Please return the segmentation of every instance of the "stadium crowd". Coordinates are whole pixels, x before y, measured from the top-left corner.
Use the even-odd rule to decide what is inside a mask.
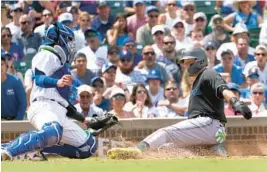
[[[69,101],[73,103],[78,110],[86,116],[99,115],[109,111],[115,114],[119,119],[126,118],[147,118],[187,116],[187,111],[191,89],[194,81],[184,70],[184,62],[179,60],[182,50],[189,47],[202,47],[207,52],[208,68],[212,68],[223,76],[229,86],[244,102],[248,104],[254,115],[267,115],[267,19],[266,15],[267,3],[263,0],[246,1],[242,0],[229,1],[218,0],[214,1],[162,0],[155,1],[145,0],[123,1],[61,1],[57,0],[47,1],[1,1],[1,116],[1,120],[21,120],[26,119],[25,114],[30,103],[30,96],[33,83],[33,75],[31,67],[31,61],[34,55],[38,52],[47,28],[54,21],[58,21],[74,29],[77,52],[70,68],[74,81],[72,87],[72,93]],[[229,102],[225,102],[225,116],[235,116],[234,112]]]

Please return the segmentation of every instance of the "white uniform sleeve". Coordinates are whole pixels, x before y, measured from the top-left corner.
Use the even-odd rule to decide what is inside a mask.
[[[50,76],[56,71],[63,66],[60,61],[58,57],[51,52],[47,51],[42,51],[38,53],[34,56],[34,57],[32,61],[32,68],[34,73],[36,68],[37,69],[43,72],[48,76]]]

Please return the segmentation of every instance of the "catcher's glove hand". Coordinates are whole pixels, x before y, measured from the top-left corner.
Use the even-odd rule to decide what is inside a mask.
[[[90,128],[94,130],[92,133],[92,135],[96,136],[103,132],[109,128],[117,124],[119,124],[118,118],[114,115],[110,113],[107,113],[101,116],[93,115],[93,117],[86,118],[86,124],[88,129]]]

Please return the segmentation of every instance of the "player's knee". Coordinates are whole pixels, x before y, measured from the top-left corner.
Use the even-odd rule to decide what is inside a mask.
[[[90,136],[86,142],[86,143],[82,145],[78,148],[79,150],[79,157],[77,158],[82,159],[88,158],[90,157],[96,152],[97,148],[97,142],[95,137],[91,136]]]
[[[57,122],[53,121],[55,122],[46,123],[43,125],[45,126],[43,126],[41,131],[43,132],[39,133],[43,135],[43,137],[45,146],[51,146],[59,143],[62,137],[63,133],[63,129],[61,125]]]

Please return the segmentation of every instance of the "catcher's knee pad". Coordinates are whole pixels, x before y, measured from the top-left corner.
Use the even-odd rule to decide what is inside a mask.
[[[90,135],[86,142],[87,143],[85,143],[82,145],[78,147],[79,153],[80,154],[75,156],[77,156],[76,158],[82,159],[91,157],[96,151],[97,149],[97,142],[95,137],[91,135]]]
[[[42,148],[52,146],[58,143],[60,143],[59,142],[62,136],[63,130],[59,123],[55,122],[50,122],[52,123],[46,123],[42,128],[42,130],[38,131],[31,131],[27,133],[21,135],[9,144],[5,149],[13,156],[19,155],[27,152],[37,150],[44,149]]]

